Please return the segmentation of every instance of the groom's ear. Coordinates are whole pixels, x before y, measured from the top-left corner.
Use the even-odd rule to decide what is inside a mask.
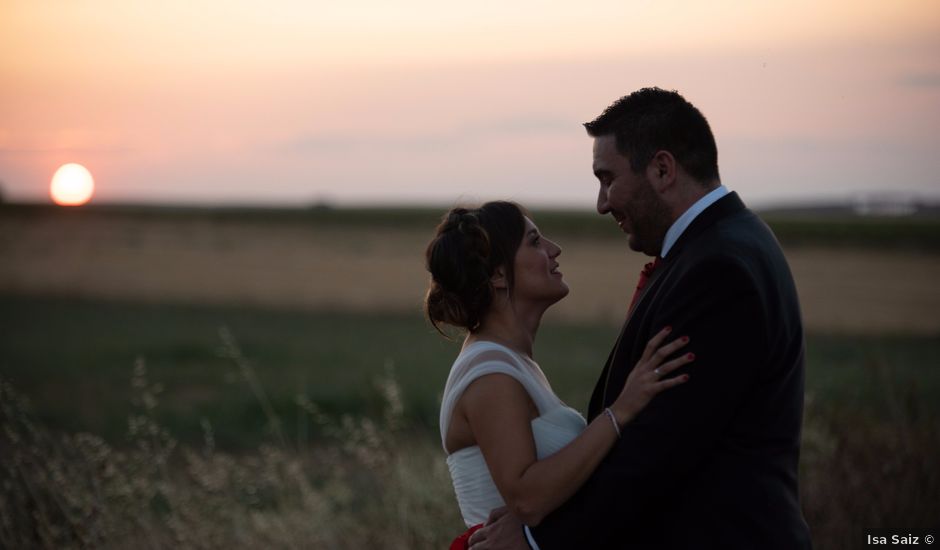
[[[490,279],[491,284],[494,289],[508,289],[508,283],[504,267],[500,266],[501,267],[497,267]]]
[[[647,167],[647,177],[657,192],[662,193],[671,187],[676,182],[678,166],[674,157],[669,151],[661,150],[656,152]]]

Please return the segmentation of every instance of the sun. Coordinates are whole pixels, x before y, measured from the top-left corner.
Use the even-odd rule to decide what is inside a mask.
[[[68,163],[58,168],[51,181],[50,194],[56,204],[62,206],[79,206],[85,204],[92,198],[94,191],[94,181],[91,174],[84,166],[74,163]]]

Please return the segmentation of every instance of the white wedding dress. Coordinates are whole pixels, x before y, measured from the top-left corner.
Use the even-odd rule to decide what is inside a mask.
[[[530,359],[494,342],[478,341],[467,346],[455,360],[444,389],[440,417],[440,430],[445,452],[447,434],[455,404],[472,381],[486,374],[500,373],[512,376],[525,388],[538,410],[539,415],[531,424],[538,460],[548,457],[566,445],[585,428],[586,423],[581,414],[567,406],[555,395],[538,364]],[[470,526],[485,522],[491,510],[505,504],[493,481],[479,446],[471,446],[447,455],[447,460],[460,510],[466,525]]]

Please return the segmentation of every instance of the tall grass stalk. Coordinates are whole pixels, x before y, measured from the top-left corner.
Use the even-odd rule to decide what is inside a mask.
[[[271,431],[283,448],[287,446],[287,439],[284,434],[280,417],[276,412],[264,388],[260,382],[250,361],[244,356],[229,328],[224,326],[219,329],[219,336],[222,343],[221,352],[224,357],[231,360],[238,368],[240,373],[251,390],[262,409]]]

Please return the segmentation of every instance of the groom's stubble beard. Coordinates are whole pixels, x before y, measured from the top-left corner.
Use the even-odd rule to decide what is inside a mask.
[[[656,193],[649,181],[645,179],[637,189],[637,194],[634,200],[630,203],[628,214],[632,222],[633,234],[630,234],[629,245],[632,250],[651,256],[656,256],[660,255],[665,235],[672,223],[671,212],[665,200]]]

